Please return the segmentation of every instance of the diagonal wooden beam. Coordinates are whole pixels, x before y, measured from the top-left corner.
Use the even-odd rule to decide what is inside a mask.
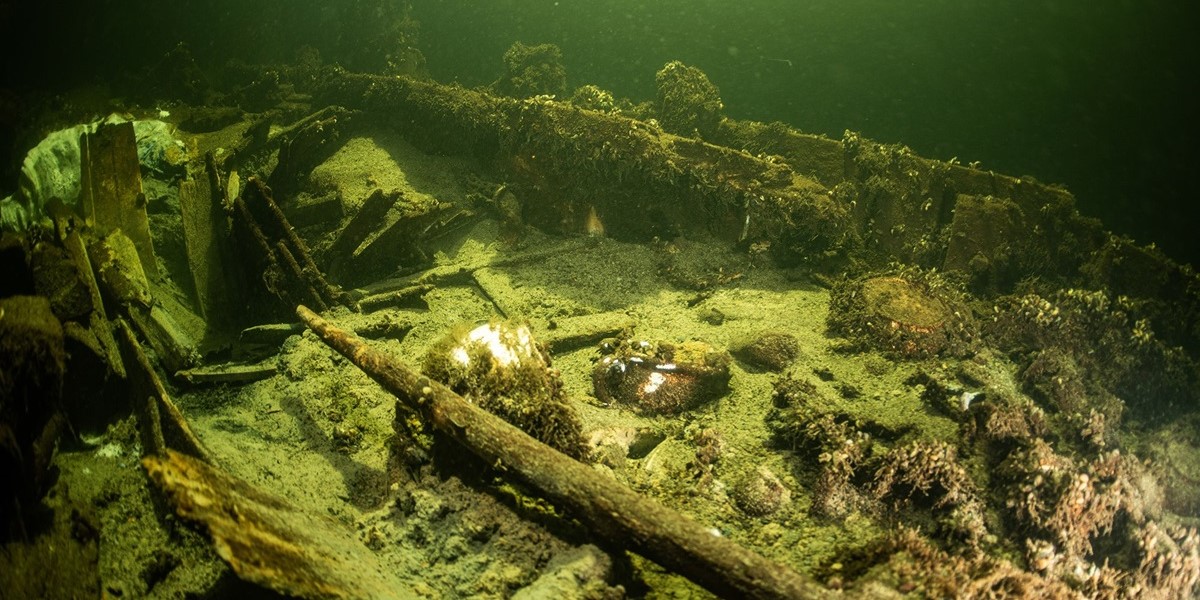
[[[739,545],[712,529],[636,492],[540,442],[509,423],[471,403],[443,385],[424,376],[369,345],[350,332],[338,328],[302,305],[296,311],[303,322],[333,349],[339,352],[408,406],[421,412],[437,430],[446,434],[489,463],[495,464],[535,487],[549,499],[567,508],[594,532],[612,543],[620,544],[684,576],[719,596],[762,599],[823,597],[829,594],[822,586],[790,568],[771,561]]]

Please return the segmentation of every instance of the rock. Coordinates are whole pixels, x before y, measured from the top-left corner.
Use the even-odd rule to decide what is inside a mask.
[[[735,486],[733,495],[734,501],[740,509],[749,515],[759,517],[772,515],[791,502],[791,492],[769,468],[761,466]]]
[[[781,371],[794,361],[800,352],[798,340],[791,334],[767,330],[760,332],[752,337],[737,344],[732,348],[732,352],[737,358],[754,366],[773,371]]]

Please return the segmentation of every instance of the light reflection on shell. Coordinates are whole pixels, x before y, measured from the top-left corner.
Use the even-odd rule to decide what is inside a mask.
[[[593,384],[596,397],[605,404],[619,403],[645,414],[674,414],[693,409],[718,398],[727,392],[730,375],[728,353],[712,350],[703,355],[703,359],[695,362],[669,361],[654,355],[633,351],[626,345],[626,351],[602,357],[593,371]],[[648,344],[634,342],[631,347],[646,349]]]

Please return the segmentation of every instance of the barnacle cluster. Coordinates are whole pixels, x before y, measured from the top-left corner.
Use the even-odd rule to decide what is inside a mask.
[[[494,86],[501,93],[520,98],[527,98],[542,95],[563,95],[566,90],[566,74],[561,49],[553,44],[527,45],[516,41],[506,52],[503,59],[505,69],[503,75]]]
[[[721,121],[724,107],[719,90],[702,71],[678,61],[672,61],[664,66],[656,75],[659,119],[665,130],[683,136],[695,136],[705,139],[713,139]]]
[[[550,356],[535,339],[527,326],[498,320],[472,328],[461,327],[433,344],[426,354],[423,365],[424,374],[443,383],[469,400],[521,428],[534,437],[571,456],[583,457],[586,453],[578,417],[564,395],[559,373],[551,364]]]
[[[1182,349],[1169,345],[1155,336],[1152,323],[1145,317],[1146,307],[1131,298],[1094,290],[1066,289],[1045,296],[1030,294],[1007,297],[995,303],[990,320],[984,320],[983,331],[997,347],[1007,352],[1024,356],[1021,377],[1026,392],[1049,411],[1080,421],[1092,410],[1100,412],[1111,427],[1119,424],[1127,407],[1143,418],[1170,408],[1187,405],[1200,389],[1195,367]]]
[[[936,274],[909,270],[900,273],[869,276],[839,282],[834,289],[827,323],[831,333],[845,337],[856,347],[877,349],[902,358],[918,358],[942,355],[961,356],[968,353],[977,334],[973,317],[958,293]]]
[[[957,449],[948,443],[936,441],[918,441],[891,449],[876,472],[872,487],[876,498],[890,500],[895,507],[906,507],[917,499],[932,506],[940,524],[974,548],[987,533],[983,518],[984,508],[975,484],[957,458]]]
[[[593,84],[586,84],[577,88],[570,98],[570,102],[577,107],[603,112],[617,112],[617,107],[616,102],[612,93]]]
[[[774,406],[768,419],[775,429],[775,441],[779,446],[796,450],[820,466],[813,485],[814,495],[811,509],[814,514],[830,518],[842,518],[855,511],[866,507],[871,499],[858,485],[861,474],[867,472],[863,467],[873,451],[874,439],[861,429],[847,416],[817,408],[823,403],[815,385],[808,380],[788,376],[780,379],[775,383]]]

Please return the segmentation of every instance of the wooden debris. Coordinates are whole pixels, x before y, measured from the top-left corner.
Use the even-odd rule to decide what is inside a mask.
[[[491,464],[516,475],[568,510],[591,530],[613,544],[626,547],[694,581],[719,596],[746,598],[799,598],[822,597],[828,594],[821,586],[788,567],[770,561],[724,537],[716,531],[639,494],[594,469],[548,447],[498,417],[479,408],[441,384],[422,375],[331,324],[301,305],[296,314],[327,344],[357,365],[410,409],[418,410],[430,424]]]
[[[474,271],[473,278],[478,288],[502,316],[506,318],[518,316],[522,314],[520,307],[529,295],[515,290],[508,275],[493,268],[485,267]]]
[[[92,263],[101,283],[110,297],[120,305],[135,306],[144,309],[149,308],[153,302],[149,283],[139,261],[137,251],[132,240],[119,229],[111,232],[105,237],[92,243],[90,249]]]
[[[245,362],[260,360],[265,357],[277,354],[284,341],[289,337],[303,332],[306,328],[298,323],[284,323],[255,326],[243,329],[234,345],[232,353],[234,360]]]
[[[363,319],[360,323],[356,323],[354,330],[356,335],[368,339],[392,339],[400,341],[415,327],[412,321],[404,313],[390,312],[374,315],[370,318]]]
[[[200,367],[177,372],[175,376],[193,385],[227,383],[247,383],[268,378],[276,374],[277,368],[274,361],[267,361],[255,364],[232,363]]]
[[[73,261],[68,252],[54,243],[42,243],[34,245],[30,252],[30,268],[32,272],[37,293],[48,298],[55,316],[62,321],[87,321],[89,315],[94,309],[92,296],[85,281],[90,276],[91,266],[85,268]]]
[[[71,322],[63,323],[67,337],[81,342],[93,352],[107,367],[115,375],[124,379],[126,373],[111,327],[89,254],[80,231],[84,226],[83,220],[58,199],[52,199],[46,207],[55,225],[55,229],[59,239],[74,265],[80,281],[87,289],[90,299],[91,309],[85,328],[81,322],[74,328]]]
[[[206,462],[213,463],[211,455],[199,438],[194,433],[181,412],[171,399],[165,387],[130,326],[122,319],[118,319],[119,336],[123,346],[130,375],[141,388],[136,391],[140,396],[153,398],[155,406],[147,408],[147,426],[153,433],[147,435],[151,442],[149,447],[160,446],[165,448],[167,443],[154,438],[163,436],[159,418],[165,418],[169,425],[174,447],[178,447],[190,454]]]
[[[429,308],[424,299],[424,295],[436,287],[430,284],[415,284],[397,290],[375,294],[362,298],[358,303],[363,312],[371,312],[387,308]]]
[[[340,304],[354,309],[355,305],[349,295],[330,283],[315,263],[306,244],[297,234],[276,203],[270,189],[259,178],[251,177],[234,203],[234,231],[244,252],[257,258],[255,267],[262,273],[260,281],[265,284],[265,291],[281,302],[275,302],[279,309],[299,303],[310,302],[319,307],[330,307]],[[248,281],[252,282],[258,277],[249,277]]]
[[[341,198],[336,191],[330,191],[318,196],[303,194],[291,197],[280,207],[290,222],[296,227],[303,228],[320,225],[324,228],[335,226],[340,223],[345,214]]]
[[[211,151],[205,156],[206,176],[180,183],[180,208],[182,216],[184,242],[197,298],[197,304],[210,329],[222,330],[238,321],[238,292],[236,284],[241,263],[234,259],[225,211],[226,197]],[[236,177],[231,174],[230,183],[236,184]]]
[[[353,256],[363,242],[383,223],[388,212],[401,196],[399,192],[386,194],[380,189],[375,189],[373,193],[364,201],[356,214],[340,232],[327,252],[327,263],[332,276],[340,276],[346,264]]]
[[[92,132],[83,133],[80,140],[81,160],[81,185],[80,202],[85,218],[103,235],[115,229],[121,229],[133,240],[143,268],[150,277],[158,277],[158,267],[153,248],[146,211],[146,199],[142,189],[134,126],[132,122],[118,123],[102,123]]]
[[[81,280],[89,291],[92,310],[104,311],[103,302],[93,274],[87,251],[79,231],[84,224],[71,208],[64,205],[62,201],[57,198],[52,198],[45,207],[54,224],[56,233],[59,240],[75,265]]]
[[[200,358],[196,350],[194,341],[187,336],[171,314],[156,304],[148,310],[136,309],[130,310],[128,316],[138,330],[148,341],[167,371],[173,372],[189,368],[199,362]]]
[[[427,241],[464,214],[450,203],[444,203],[433,207],[423,208],[413,214],[403,214],[379,228],[357,247],[341,267],[342,278],[355,285],[391,274],[403,267],[410,267],[428,262],[428,258],[423,249]]]
[[[168,450],[165,456],[148,456],[142,461],[152,480],[166,495],[180,517],[202,524],[208,531],[219,554],[240,578],[287,595],[310,599],[382,599],[415,597],[414,593],[387,572],[376,556],[350,533],[327,517],[308,513],[279,497],[267,493],[238,478],[185,455]]]
[[[279,151],[277,163],[269,178],[269,186],[289,196],[315,167],[324,162],[341,147],[343,139],[348,139],[355,120],[352,112],[337,106],[329,106],[300,120],[279,134]]]

